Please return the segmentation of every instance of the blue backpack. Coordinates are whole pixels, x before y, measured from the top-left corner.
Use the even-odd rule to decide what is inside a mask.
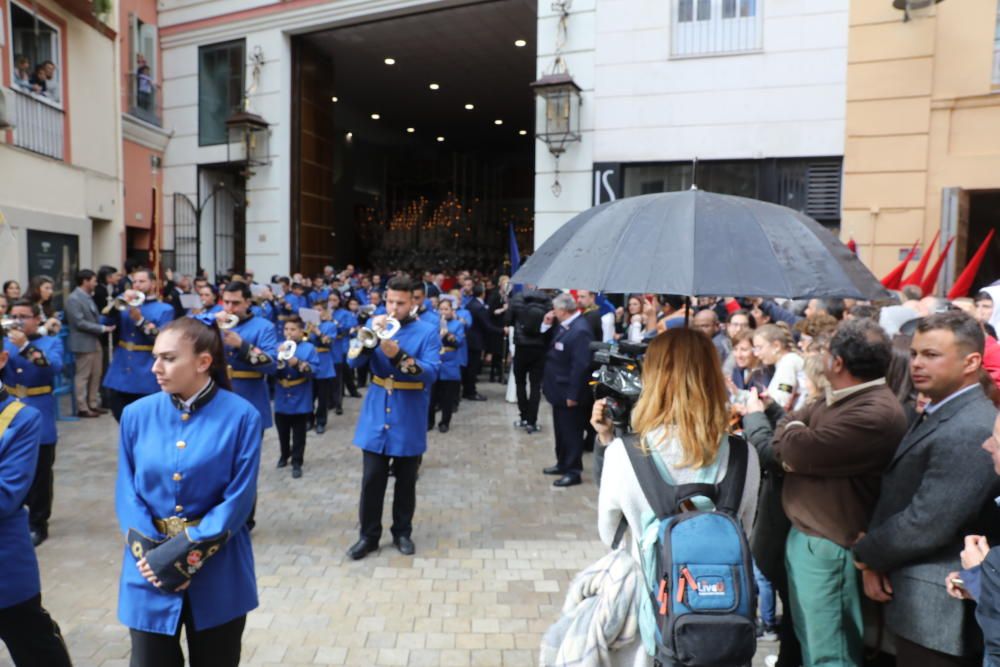
[[[652,550],[655,562],[642,564],[645,572],[656,572],[656,579],[647,575],[648,594],[655,614],[656,653],[654,663],[664,667],[738,667],[750,664],[756,651],[756,617],[757,597],[750,548],[737,514],[742,497],[748,463],[748,445],[742,438],[730,436],[727,472],[721,484],[696,484],[672,485],[663,478],[652,458],[638,450],[636,436],[627,436],[624,443],[633,469],[645,496],[656,517],[656,544]],[[698,510],[691,501],[700,495],[714,502],[714,510]],[[615,538],[616,547],[627,526],[623,518]]]

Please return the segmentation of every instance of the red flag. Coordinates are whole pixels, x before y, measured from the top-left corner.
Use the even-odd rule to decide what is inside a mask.
[[[938,278],[940,271],[947,256],[950,248],[955,238],[953,235],[947,242],[944,248],[935,262],[927,276],[921,284],[922,295],[929,296],[933,294]]]
[[[914,255],[918,246],[919,240],[913,244],[909,252],[901,263],[881,280],[882,285],[888,289],[896,290],[900,289],[903,275],[907,265]]]
[[[922,281],[926,267],[935,246],[939,238],[940,230],[939,230],[923,254],[921,259],[913,273],[902,281],[901,286],[912,285],[919,285]]]
[[[857,245],[852,236],[846,244],[850,251],[856,255],[857,255]]]
[[[949,300],[965,296],[970,289],[995,233],[996,229],[991,229],[986,238],[957,279],[947,296]]]

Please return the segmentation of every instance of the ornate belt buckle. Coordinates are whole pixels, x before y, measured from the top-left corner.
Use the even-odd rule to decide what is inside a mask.
[[[163,520],[165,530],[164,533],[171,538],[175,537],[183,532],[187,523],[182,517],[176,516],[172,516]]]

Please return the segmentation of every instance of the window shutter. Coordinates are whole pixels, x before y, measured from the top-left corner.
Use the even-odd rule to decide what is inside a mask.
[[[841,160],[836,160],[810,162],[807,167],[806,204],[805,213],[816,220],[824,222],[835,222],[840,220],[841,214],[840,208],[841,192]]]

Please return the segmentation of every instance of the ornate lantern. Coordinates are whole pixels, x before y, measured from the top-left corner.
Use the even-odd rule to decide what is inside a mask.
[[[229,163],[241,164],[248,167],[269,165],[269,142],[270,132],[269,125],[262,117],[244,109],[233,114],[225,121],[227,128],[227,159]]]

